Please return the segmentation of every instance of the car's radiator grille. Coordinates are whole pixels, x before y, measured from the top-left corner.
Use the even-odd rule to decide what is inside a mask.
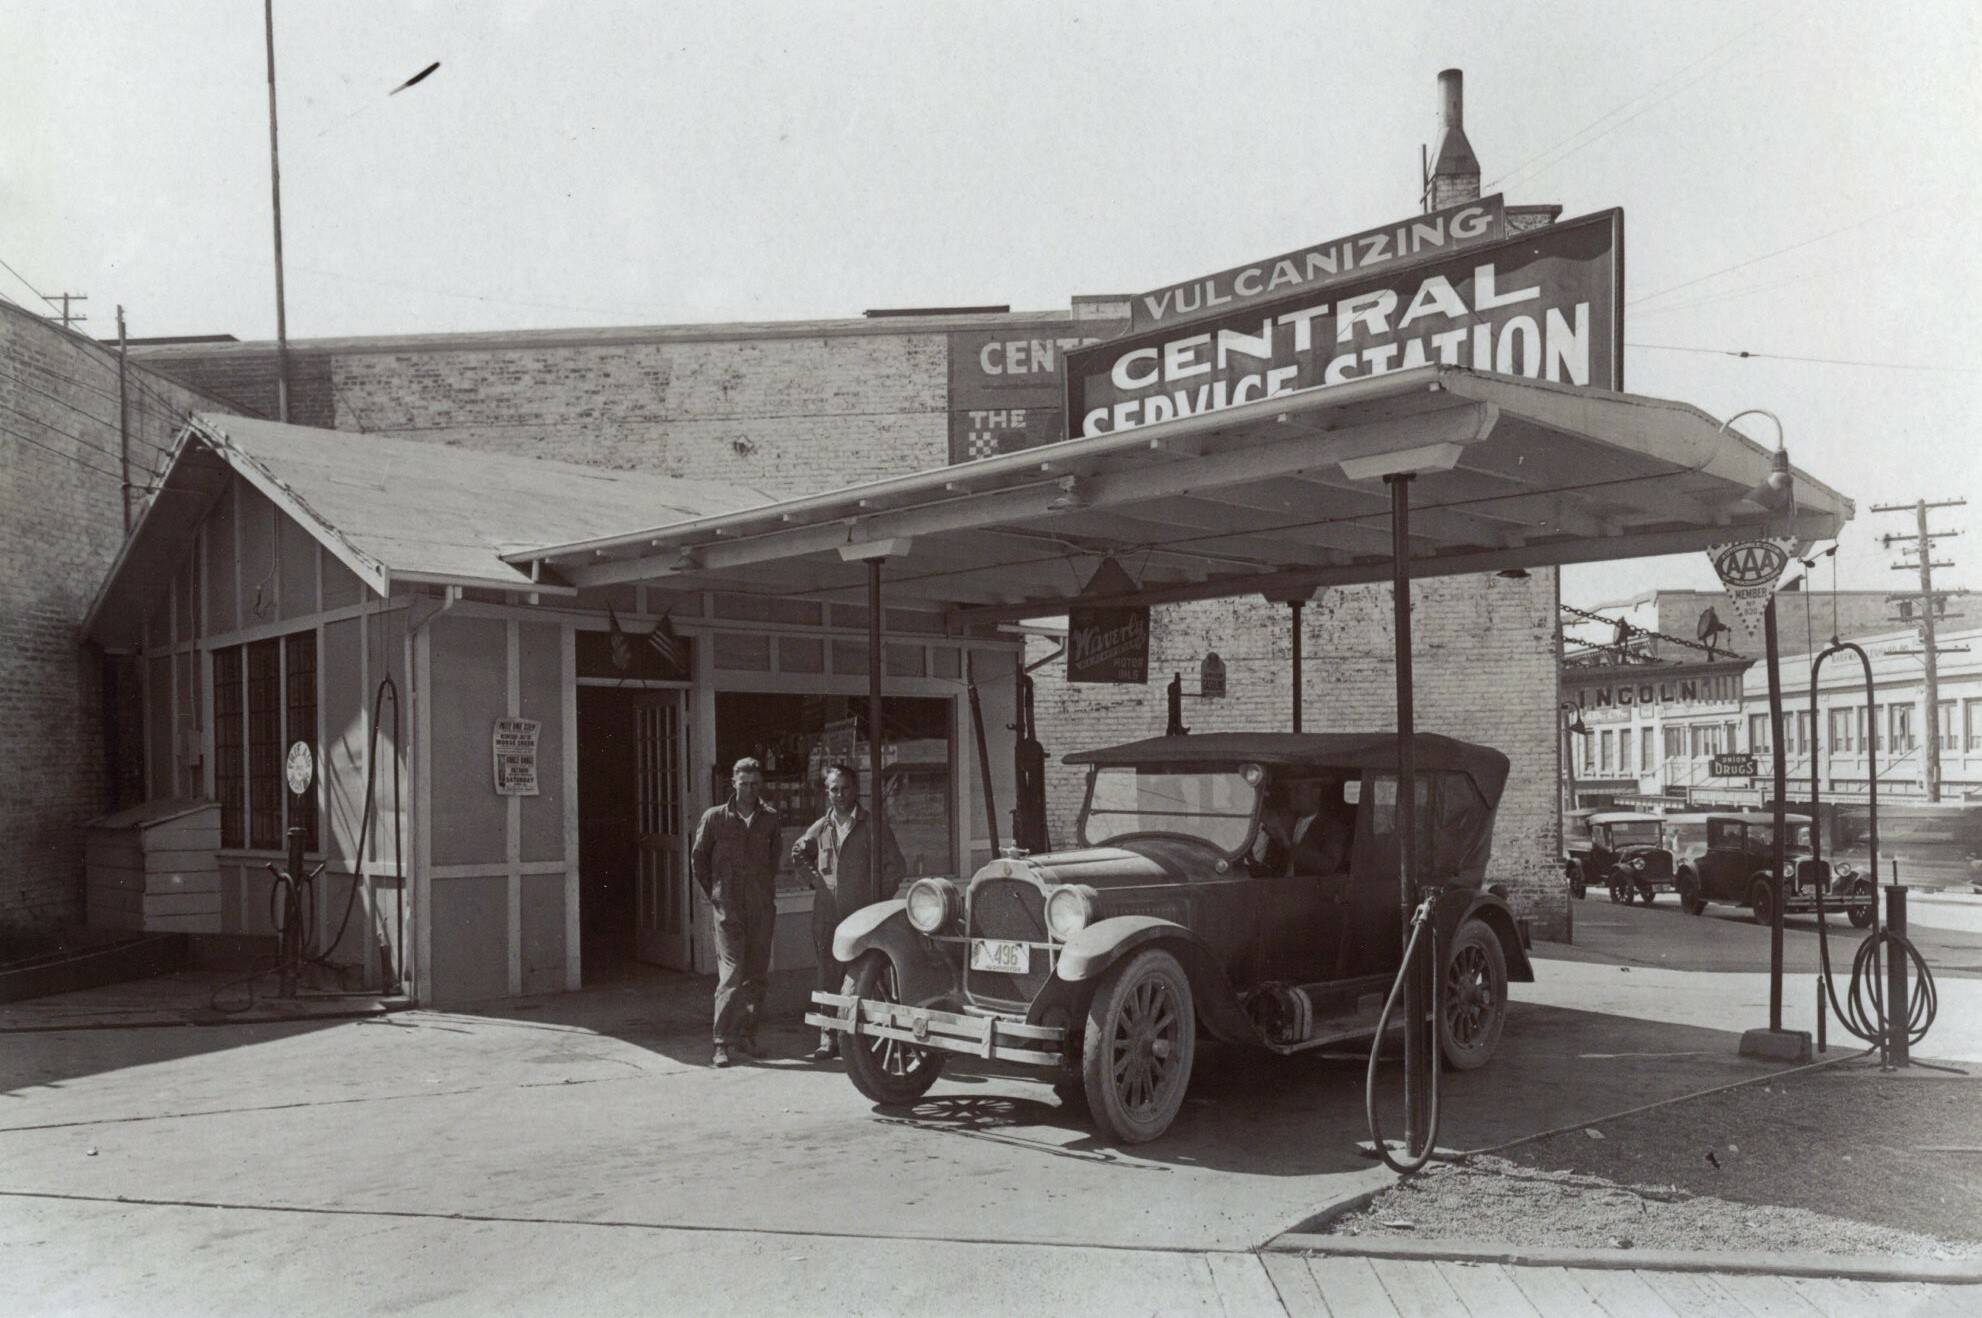
[[[990,879],[973,885],[968,895],[968,934],[974,938],[1040,943],[1048,941],[1044,915],[1044,893],[1029,881]],[[1031,950],[1029,972],[1023,975],[967,970],[966,991],[970,998],[1012,1002],[1030,1002],[1044,987],[1052,971],[1046,949],[1037,946]]]

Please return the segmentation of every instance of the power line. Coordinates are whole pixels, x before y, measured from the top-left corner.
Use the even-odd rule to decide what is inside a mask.
[[[1626,347],[1650,350],[1659,350],[1734,357],[1744,359],[1758,359],[1917,372],[1967,374],[1982,373],[1982,368],[1910,363],[1881,362],[1852,359],[1838,359],[1771,353],[1747,350],[1735,350],[1679,345],[1626,342]]]
[[[10,382],[18,388],[46,399],[75,413],[107,430],[119,430],[118,424],[96,415],[56,394],[39,389],[8,373],[0,372],[0,379]],[[171,446],[161,445],[132,433],[131,439],[161,453],[171,453]],[[50,375],[83,388],[90,387],[82,383],[48,370]],[[23,362],[27,365],[47,371],[36,363]]]
[[[64,430],[28,412],[0,401],[0,407],[23,419],[31,422],[47,431],[111,458],[121,459],[121,454],[94,443],[82,435]]]
[[[113,350],[92,338],[46,317],[30,311],[15,300],[0,293],[0,299],[59,331],[71,348],[80,353],[86,349],[101,358],[111,357]],[[193,409],[164,396],[146,377],[155,373],[147,366],[129,375],[130,381],[155,402],[170,416],[190,415]],[[265,412],[244,403],[183,384],[168,377],[161,377],[189,392],[233,408],[246,416],[268,419]],[[0,258],[0,264],[12,272],[13,267]],[[25,285],[26,280],[13,271]],[[49,300],[37,291],[36,296]]]
[[[106,476],[122,485],[124,480],[121,474],[94,465],[73,454],[64,452],[51,445],[46,444],[7,425],[0,423],[0,431],[4,431],[19,440],[60,458],[72,462],[86,470]]]
[[[1628,300],[1626,306],[1634,306],[1698,284],[1717,277],[1818,243],[1873,223],[1907,207],[1894,206],[1852,223],[1716,270],[1689,280]]]
[[[1663,96],[1646,105],[1636,113],[1579,143],[1575,140],[1697,67],[1715,57],[1760,28],[1778,20],[1783,12],[1779,10],[1744,29],[1714,48],[1637,95],[1629,98],[1555,143],[1523,161],[1485,186],[1488,190],[1518,176],[1565,144],[1575,142],[1568,152],[1546,162],[1545,169],[1613,131],[1700,81],[1714,70],[1709,69]]]
[[[16,269],[0,258],[0,268],[4,268],[11,274],[36,297],[48,303],[51,309],[60,309],[55,302],[46,295],[42,293]]]

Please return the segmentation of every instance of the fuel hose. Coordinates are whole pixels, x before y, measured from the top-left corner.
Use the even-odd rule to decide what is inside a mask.
[[[1430,1161],[1436,1142],[1440,1118],[1440,1070],[1436,1029],[1441,1017],[1439,997],[1443,976],[1435,973],[1431,977],[1430,1012],[1434,1031],[1429,1043],[1431,1058],[1427,1125],[1421,1150],[1405,1149],[1403,1159],[1393,1155],[1383,1135],[1377,1113],[1376,1080],[1378,1062],[1389,1021],[1413,965],[1422,939],[1430,955],[1436,953],[1437,939],[1431,916],[1434,896],[1427,896],[1417,907],[1411,922],[1412,928],[1400,969],[1379,1017],[1366,1071],[1365,1100],[1366,1117],[1372,1144],[1384,1163],[1401,1176],[1417,1172]],[[1410,1060],[1407,1052],[1405,1063],[1408,1068]],[[1427,941],[1427,930],[1433,930]]]

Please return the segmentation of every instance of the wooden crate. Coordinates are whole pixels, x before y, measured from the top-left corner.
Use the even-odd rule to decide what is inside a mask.
[[[221,933],[221,884],[216,857],[220,844],[219,805],[193,799],[172,799],[146,803],[90,822],[86,844],[87,920],[91,927]]]

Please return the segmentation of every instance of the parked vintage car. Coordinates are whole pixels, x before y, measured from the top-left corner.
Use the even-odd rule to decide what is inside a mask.
[[[916,880],[902,899],[867,907],[839,924],[833,951],[852,966],[852,994],[815,993],[808,1023],[841,1033],[851,1082],[874,1102],[903,1105],[921,1097],[953,1057],[975,1057],[1037,1068],[1070,1101],[1082,1095],[1099,1130],[1126,1144],[1161,1136],[1181,1108],[1200,1032],[1285,1054],[1370,1036],[1401,961],[1404,924],[1398,881],[1396,736],[1389,734],[1230,733],[1161,737],[1066,757],[1089,768],[1077,849],[991,860],[964,887],[941,877]],[[1442,960],[1440,1046],[1449,1067],[1475,1069],[1492,1057],[1505,1021],[1508,981],[1532,981],[1523,928],[1499,892],[1483,887],[1494,819],[1509,761],[1488,748],[1422,733],[1415,738],[1420,857]],[[1286,820],[1311,816],[1307,832],[1290,837]]]
[[[1773,873],[1774,814],[1767,811],[1744,811],[1676,817],[1668,822],[1697,820],[1704,828],[1703,845],[1696,851],[1682,851],[1674,879],[1683,909],[1700,915],[1711,901],[1747,906],[1757,924],[1773,924],[1776,895]],[[1871,925],[1876,886],[1872,877],[1846,861],[1819,861],[1813,857],[1810,818],[1794,814],[1786,816],[1783,910],[1787,913],[1814,913],[1821,893],[1826,909],[1846,914],[1860,928]]]
[[[1565,864],[1572,894],[1580,900],[1591,885],[1607,889],[1612,901],[1627,904],[1636,896],[1646,905],[1652,904],[1659,889],[1673,887],[1672,855],[1665,845],[1661,816],[1643,813],[1598,811],[1588,813],[1578,834],[1572,833],[1565,818]]]

